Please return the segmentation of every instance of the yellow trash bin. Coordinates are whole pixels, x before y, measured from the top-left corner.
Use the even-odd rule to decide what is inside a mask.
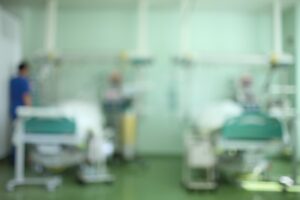
[[[123,154],[124,158],[129,160],[134,158],[135,157],[136,149],[137,128],[137,117],[135,113],[131,112],[125,112],[122,119],[122,128]]]

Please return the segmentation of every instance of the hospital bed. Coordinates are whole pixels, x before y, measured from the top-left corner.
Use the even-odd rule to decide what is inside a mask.
[[[64,146],[77,147],[83,146],[86,141],[86,134],[93,130],[99,131],[97,126],[93,126],[90,122],[92,122],[84,115],[87,114],[92,115],[93,119],[98,120],[97,116],[94,116],[87,111],[94,110],[92,106],[90,110],[83,106],[80,110],[80,106],[74,104],[71,106],[60,106],[51,108],[39,107],[41,108],[25,107],[20,107],[17,111],[18,118],[15,123],[13,138],[13,143],[15,147],[15,171],[14,178],[7,183],[7,190],[12,191],[16,186],[29,185],[38,185],[45,186],[49,191],[53,191],[62,183],[62,179],[59,177],[43,177],[33,178],[25,176],[25,149],[28,144],[40,147],[45,150],[48,146],[48,151],[52,147],[63,145]],[[92,182],[101,181],[110,181],[113,179],[107,170],[103,170],[103,174],[94,174]],[[80,154],[76,154],[74,163],[80,164],[84,162],[85,158],[84,152]],[[88,182],[91,175],[83,172],[81,175]],[[101,161],[105,162],[105,155],[101,151],[101,156],[104,157]],[[51,151],[43,155],[51,157]],[[103,163],[102,168],[106,167],[105,163]],[[57,152],[57,154],[62,154],[62,152]],[[86,167],[81,167],[87,171]],[[94,180],[96,176],[98,180]],[[76,107],[78,112],[76,114]]]
[[[14,131],[13,136],[13,143],[15,147],[15,171],[14,178],[7,183],[7,190],[12,191],[16,186],[27,185],[44,185],[50,191],[54,190],[58,186],[62,183],[62,179],[59,177],[55,177],[31,178],[25,176],[25,148],[26,144],[37,145],[78,145],[80,141],[78,137],[79,135],[76,131],[76,126],[73,118],[68,118],[62,113],[58,110],[50,108],[45,109],[35,108],[27,108],[19,108],[17,112],[18,114],[18,118],[15,123]],[[42,124],[42,126],[37,126],[38,122]]]
[[[206,114],[201,117],[202,121],[196,120],[192,123],[193,129],[193,135],[190,131],[184,138],[185,144],[185,151],[183,171],[183,177],[184,186],[189,189],[201,190],[212,189],[216,188],[217,184],[217,175],[224,172],[229,174],[230,178],[236,178],[236,174],[250,173],[254,177],[258,177],[267,170],[269,163],[266,158],[266,156],[278,154],[283,149],[283,132],[281,123],[276,119],[269,116],[261,112],[244,112],[235,108],[236,107],[227,103],[222,106],[215,107],[207,112],[202,112]],[[206,172],[206,176],[192,180],[192,174],[195,169],[201,170]]]
[[[271,157],[280,153],[284,146],[283,137],[283,130],[282,125],[279,120],[261,112],[245,112],[240,115],[226,121],[219,136],[217,145],[218,151],[222,153],[221,156],[225,157],[236,157],[235,164],[239,163],[240,165],[238,172],[241,173],[248,173],[254,178],[259,178],[269,168],[269,162],[267,157]],[[223,161],[223,166],[227,164],[225,158]]]

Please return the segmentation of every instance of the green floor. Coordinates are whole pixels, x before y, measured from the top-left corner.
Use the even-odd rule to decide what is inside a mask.
[[[10,193],[5,191],[5,184],[8,179],[12,177],[12,170],[8,164],[0,163],[0,200],[54,200],[58,199],[71,200],[96,200],[100,199],[107,200],[190,200],[198,199],[209,200],[235,200],[273,200],[282,199],[286,200],[295,199],[300,199],[300,195],[296,194],[272,193],[261,193],[247,192],[233,186],[221,186],[216,192],[197,192],[191,193],[184,190],[180,185],[181,160],[178,158],[146,158],[146,166],[137,165],[115,166],[113,171],[117,178],[116,182],[112,185],[101,185],[97,184],[93,185],[81,186],[76,183],[73,176],[69,175],[64,178],[64,183],[57,191],[50,193],[43,188],[31,187],[18,188],[15,192]],[[279,165],[273,169],[277,172],[284,167]]]

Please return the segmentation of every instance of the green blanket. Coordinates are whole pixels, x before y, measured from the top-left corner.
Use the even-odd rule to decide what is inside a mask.
[[[76,131],[76,126],[75,121],[67,118],[54,118],[56,119],[48,118],[50,119],[44,118],[33,118],[25,120],[25,131],[26,133],[39,134],[44,134],[42,133],[49,134],[74,134]]]
[[[283,132],[281,124],[278,120],[267,115],[263,113],[257,112],[246,112],[239,116],[231,119],[226,122],[223,128],[222,133],[224,138],[229,139],[244,139],[261,140],[278,139],[282,139]]]

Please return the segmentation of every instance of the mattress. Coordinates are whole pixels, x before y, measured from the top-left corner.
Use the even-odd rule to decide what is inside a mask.
[[[278,139],[282,138],[283,134],[282,126],[278,120],[267,115],[263,113],[257,112],[251,112],[245,113],[237,117],[231,119],[226,122],[223,128],[222,134],[224,138],[229,139],[240,139],[257,140],[261,140]]]
[[[76,131],[76,124],[74,120],[72,119],[62,117],[60,118],[32,118],[25,120],[25,131],[26,133],[35,134],[74,134]]]

